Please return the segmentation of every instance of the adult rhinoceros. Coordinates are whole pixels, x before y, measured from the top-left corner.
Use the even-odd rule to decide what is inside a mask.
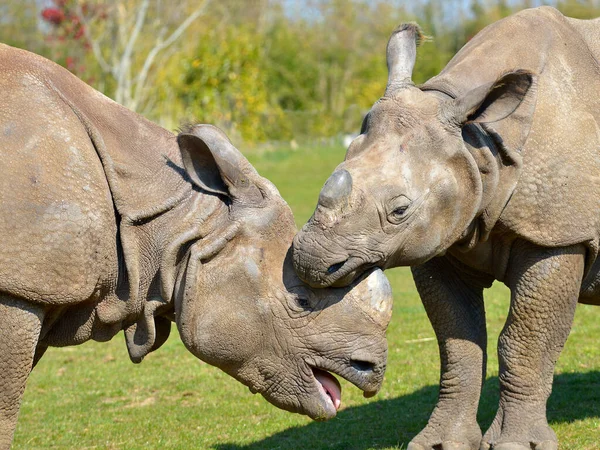
[[[327,370],[339,374],[369,394],[377,392],[382,381],[387,355],[385,332],[390,316],[391,300],[389,285],[381,271],[373,271],[350,288],[322,290],[308,289],[294,273],[289,250],[295,230],[292,213],[273,185],[256,171],[218,128],[207,125],[188,127],[178,137],[109,100],[54,63],[24,51],[0,45],[0,196],[0,435],[0,449],[9,448],[27,375],[49,346],[75,345],[91,339],[105,342],[123,329],[131,361],[139,362],[168,338],[171,321],[176,322],[184,344],[196,357],[217,366],[279,407],[320,419],[334,417],[340,400],[340,386]]]
[[[419,87],[410,81],[420,32],[416,25],[403,25],[391,36],[387,50],[389,77],[386,92],[366,116],[360,136],[349,146],[346,157],[323,187],[314,215],[293,241],[295,270],[312,286],[344,285],[370,267],[411,266],[416,284],[438,339],[441,358],[440,397],[427,425],[409,446],[409,450],[436,449],[557,449],[556,436],[546,421],[546,402],[551,391],[554,365],[569,333],[577,302],[600,304],[600,64],[600,20],[585,21],[566,18],[555,9],[546,7],[524,11],[489,26],[473,38],[449,63],[440,74]],[[500,364],[500,403],[494,422],[483,438],[475,417],[486,364],[486,333],[483,292],[495,279],[505,283],[512,290],[509,315],[498,345]]]

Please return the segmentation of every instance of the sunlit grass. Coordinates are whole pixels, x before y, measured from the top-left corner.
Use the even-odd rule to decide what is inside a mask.
[[[305,417],[280,411],[220,371],[201,362],[187,352],[175,333],[162,348],[151,354],[139,366],[130,363],[122,334],[108,343],[87,343],[81,346],[49,350],[31,375],[22,408],[13,449],[57,448],[62,449],[192,449],[340,449],[403,448],[424,425],[436,401],[439,366],[437,345],[407,268],[387,271],[394,289],[394,314],[389,330],[389,363],[384,386],[376,398],[364,399],[358,389],[343,381],[343,407],[337,418],[327,423],[316,423]],[[554,393],[549,403],[549,418],[565,450],[600,449],[600,361],[599,354],[600,308],[579,306],[571,336],[558,364]],[[312,212],[320,189],[330,172],[343,158],[343,149],[315,149],[271,152],[249,157],[260,173],[275,183],[294,211],[299,225],[305,222]],[[508,290],[497,283],[487,292],[486,301],[489,329],[489,370],[479,413],[480,425],[485,429],[493,419],[498,398],[496,342],[508,308]]]

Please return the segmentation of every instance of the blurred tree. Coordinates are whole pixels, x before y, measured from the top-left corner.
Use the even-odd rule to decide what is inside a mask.
[[[150,99],[150,85],[155,71],[160,67],[165,51],[177,41],[194,21],[204,13],[210,1],[190,2],[179,1],[177,8],[173,8],[170,2],[143,0],[121,0],[117,1],[101,0],[54,0],[54,6],[45,8],[41,13],[42,18],[53,27],[53,36],[56,42],[61,43],[68,49],[69,56],[64,57],[64,65],[81,77],[87,73],[86,65],[78,64],[87,50],[88,61],[93,60],[95,67],[91,69],[98,75],[98,81],[92,78],[92,82],[118,102],[135,111],[144,110]]]
[[[11,1],[0,2],[0,41],[6,44],[18,47],[29,49],[38,53],[46,55],[46,50],[44,42],[44,37],[39,26],[39,12],[36,0],[23,0],[19,2]]]
[[[289,130],[281,119],[279,106],[270,103],[269,93],[263,68],[264,56],[263,43],[254,25],[250,23],[230,27],[209,26],[196,36],[197,42],[193,58],[184,58],[181,62],[183,69],[183,81],[179,91],[179,98],[185,102],[187,115],[201,122],[212,122],[224,128],[230,133],[239,133],[245,139],[251,141],[289,137]]]
[[[91,45],[85,38],[85,29],[76,1],[53,0],[53,2],[41,10],[40,17],[50,31],[46,35],[45,40],[47,44],[50,58],[68,69],[90,84],[94,84],[95,80],[96,67],[88,66],[85,61],[88,53],[91,49]],[[85,2],[82,9],[105,19],[105,13],[101,6]]]
[[[419,47],[413,80],[419,84],[440,72],[454,54],[483,27],[521,9],[542,4],[553,4],[566,14],[580,19],[600,16],[600,0],[420,0],[413,2],[396,0],[181,0],[176,4],[163,0],[4,0],[0,6],[0,37],[6,42],[49,56],[124,105],[172,129],[184,117],[217,124],[248,141],[328,137],[358,131],[364,114],[384,92],[387,78],[385,47],[390,33],[400,22],[417,21],[432,40]]]
[[[312,13],[295,17],[279,16],[265,38],[270,42],[267,63],[268,85],[295,131],[301,135],[328,136],[343,133],[356,133],[360,127],[363,114],[383,92],[386,84],[385,45],[390,32],[400,21],[400,17],[409,17],[404,9],[392,6],[388,2],[360,0],[314,0],[306,3]]]
[[[597,0],[559,0],[556,5],[559,10],[568,16],[581,19],[587,19],[600,17],[600,2]]]

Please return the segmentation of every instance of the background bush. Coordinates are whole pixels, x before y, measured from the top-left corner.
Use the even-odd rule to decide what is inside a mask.
[[[600,2],[596,0],[414,0],[184,0],[174,3],[163,0],[6,0],[0,7],[1,18],[0,39],[4,42],[34,51],[55,60],[109,96],[173,130],[183,120],[195,120],[217,124],[234,136],[251,144],[269,141],[314,140],[355,133],[359,130],[363,115],[384,91],[386,82],[385,46],[390,33],[400,22],[417,21],[434,40],[420,47],[414,77],[418,84],[438,73],[457,50],[486,25],[523,8],[549,4],[574,17],[587,18],[600,16]],[[190,17],[194,18],[180,35],[165,47],[160,47]]]

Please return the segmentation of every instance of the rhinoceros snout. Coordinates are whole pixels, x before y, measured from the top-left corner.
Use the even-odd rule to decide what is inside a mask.
[[[305,234],[301,236],[299,232],[294,241],[293,254],[293,262],[294,268],[299,278],[313,288],[336,287],[344,287],[348,286],[367,273],[369,269],[373,267],[368,261],[364,261],[360,258],[337,252],[337,255],[331,255],[335,252],[330,251],[328,260],[324,261],[320,256],[313,251],[314,247]]]
[[[345,260],[331,265],[331,266],[328,267],[327,272],[329,274],[331,274],[335,273],[341,269],[348,260],[349,259],[345,259]]]
[[[310,231],[305,233],[301,232],[297,234],[293,241],[292,254],[293,265],[296,273],[302,281],[315,288],[319,288],[329,286],[324,278],[332,276],[341,269],[347,260],[347,256],[342,255],[332,261],[324,261],[312,251],[317,243],[312,241],[312,234]]]
[[[366,373],[371,372],[373,372],[377,370],[377,363],[360,359],[351,359],[350,362],[351,367],[360,372]]]

